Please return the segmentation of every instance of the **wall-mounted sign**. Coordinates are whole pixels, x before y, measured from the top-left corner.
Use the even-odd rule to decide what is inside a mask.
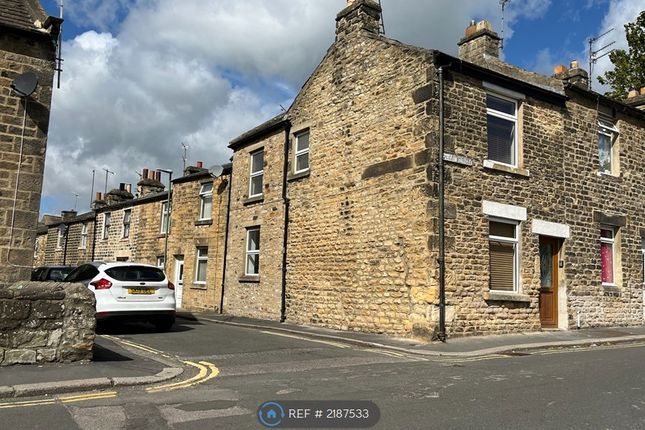
[[[467,157],[454,154],[446,153],[444,153],[444,161],[445,161],[462,165],[468,166],[472,166],[473,164],[473,160]]]

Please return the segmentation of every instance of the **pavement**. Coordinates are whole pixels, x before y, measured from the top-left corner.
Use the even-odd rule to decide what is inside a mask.
[[[523,355],[523,351],[557,348],[579,348],[598,345],[645,342],[645,326],[600,328],[561,331],[557,330],[516,334],[449,338],[446,343],[394,337],[384,335],[342,331],[273,321],[236,317],[209,312],[179,312],[177,323],[173,330],[175,336],[190,328],[191,324],[214,323],[262,332],[268,331],[296,338],[312,339],[386,351],[394,351],[418,356],[456,358],[483,357],[495,355]],[[56,364],[5,367],[0,369],[0,398],[47,396],[62,393],[79,392],[118,387],[153,384],[174,379],[180,376],[187,367],[176,351],[168,353],[144,347],[128,340],[132,336],[120,336],[131,332],[124,333],[117,330],[101,334],[96,337],[94,360],[88,363]],[[161,348],[165,351],[173,350],[170,345]],[[147,334],[144,329],[141,335],[145,338]],[[244,347],[237,341],[238,347]]]
[[[526,351],[540,349],[585,347],[595,345],[603,345],[638,342],[645,341],[645,326],[591,328],[567,330],[550,330],[512,334],[447,338],[446,343],[427,341],[418,339],[400,338],[385,335],[344,331],[241,317],[237,317],[210,312],[178,312],[178,318],[195,321],[205,321],[260,330],[268,330],[303,337],[344,343],[357,346],[395,351],[424,356],[466,358],[500,354],[515,355]]]

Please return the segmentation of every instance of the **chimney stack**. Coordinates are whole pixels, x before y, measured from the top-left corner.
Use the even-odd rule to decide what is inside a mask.
[[[125,183],[120,183],[118,189],[114,189],[108,192],[105,196],[106,204],[109,205],[117,204],[129,200],[131,200],[135,197],[128,191]]]
[[[161,176],[161,172],[157,172],[154,170],[147,169],[143,169],[143,173],[142,178],[137,184],[137,193],[139,197],[143,197],[150,194],[162,192],[165,187],[160,181]]]
[[[637,90],[631,90],[628,95],[628,98],[624,102],[628,105],[635,108],[640,110],[645,111],[645,87],[641,87],[639,91]]]
[[[587,71],[581,68],[577,60],[573,60],[570,64],[570,68],[568,69],[563,65],[556,66],[554,70],[554,77],[561,79],[566,83],[578,86],[587,89],[589,83],[589,79]]]
[[[101,208],[107,206],[107,203],[101,198],[103,197],[101,192],[96,192],[95,199],[93,203],[92,204],[92,210],[100,209]]]
[[[351,36],[358,32],[364,31],[375,34],[379,34],[382,9],[378,3],[372,0],[347,0],[347,6],[336,16],[336,40],[338,41]]]
[[[63,221],[67,221],[77,216],[77,211],[73,210],[63,210],[65,211],[61,211],[61,217]]]
[[[497,33],[493,31],[491,23],[485,20],[478,22],[472,21],[465,31],[465,36],[458,42],[459,50],[459,58],[471,62],[476,63],[483,62],[488,57],[499,59],[501,39]]]

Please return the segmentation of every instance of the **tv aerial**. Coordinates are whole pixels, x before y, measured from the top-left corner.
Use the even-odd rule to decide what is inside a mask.
[[[506,5],[511,1],[509,0],[501,0],[499,1],[501,8],[501,34],[500,49],[504,50],[503,49],[504,47],[504,43],[505,21],[505,15]]]
[[[593,69],[598,60],[612,53],[614,49],[607,51],[605,50],[616,43],[616,41],[613,41],[602,47],[594,50],[596,44],[599,40],[613,31],[615,30],[612,28],[600,35],[595,37],[591,37],[588,42],[589,46],[589,90],[592,90],[593,78]]]

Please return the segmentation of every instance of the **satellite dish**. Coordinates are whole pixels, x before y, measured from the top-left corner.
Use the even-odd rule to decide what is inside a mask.
[[[11,88],[19,95],[23,97],[30,96],[35,90],[39,82],[38,76],[32,72],[28,72],[20,75],[11,83]]]
[[[215,178],[220,177],[223,172],[224,168],[220,165],[214,165],[210,167],[209,166],[208,170],[212,177],[213,176]]]

